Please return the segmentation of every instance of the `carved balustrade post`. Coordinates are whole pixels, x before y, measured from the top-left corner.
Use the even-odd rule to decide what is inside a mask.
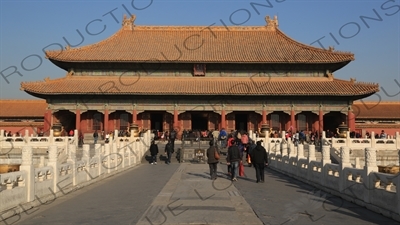
[[[308,145],[308,162],[314,161],[316,160],[315,151],[315,145]]]
[[[341,169],[345,168],[346,167],[351,167],[350,158],[350,148],[346,146],[342,146],[340,149],[341,159],[340,165]]]
[[[95,166],[101,167],[101,153],[102,145],[100,144],[95,144],[94,149],[94,154],[93,158],[96,163],[97,161],[97,164],[89,165],[88,164],[89,168],[92,167],[97,167]],[[97,175],[100,175],[101,171],[101,169],[100,167]]]
[[[281,140],[283,140],[281,145],[282,149],[282,157],[288,156],[288,145],[284,139]]]
[[[352,167],[350,161],[350,148],[347,146],[343,146],[340,148],[341,160],[339,164],[339,190],[340,192],[344,192],[346,187],[347,179],[347,175],[344,170],[347,167]]]
[[[72,182],[73,186],[77,185],[77,181],[76,176],[77,172],[76,155],[76,145],[72,144],[71,144],[69,145],[68,146],[68,157],[67,162],[71,164],[72,172]]]
[[[111,172],[110,167],[111,169],[111,165],[110,154],[111,154],[110,145],[109,143],[108,143],[104,145],[104,154],[102,158],[102,168],[103,166],[105,170],[106,168],[107,173],[110,173]]]
[[[374,148],[376,147],[376,143],[375,134],[373,130],[371,133],[371,147]]]
[[[376,180],[375,176],[371,176],[372,171],[373,172],[378,172],[378,169],[376,161],[376,149],[372,147],[368,148],[365,148],[365,156],[364,177],[363,182],[366,189],[364,193],[364,201],[368,203],[370,203],[370,197],[372,193],[375,188],[375,184]]]
[[[70,163],[76,162],[76,146],[74,145],[69,145],[68,148],[68,162],[72,162]]]
[[[325,145],[325,143],[322,147],[322,165],[324,166],[326,164],[331,163],[330,154],[330,147],[329,145]]]
[[[267,149],[268,153],[271,153],[271,149],[270,149],[271,147],[269,141],[269,131],[265,131],[265,135],[264,140],[263,142],[265,143],[264,147]]]
[[[297,160],[305,158],[304,157],[304,145],[300,144],[298,144],[297,147]]]
[[[59,191],[58,185],[60,173],[59,169],[58,154],[58,150],[57,146],[53,145],[50,145],[48,148],[48,155],[49,159],[48,166],[51,166],[52,168],[53,186],[53,192],[56,193]]]
[[[84,144],[82,148],[83,152],[82,153],[82,161],[85,161],[85,163],[87,166],[90,160],[90,145],[88,144]]]
[[[292,141],[291,143],[290,141],[289,146],[289,155],[290,159],[292,157],[296,157],[297,155],[297,149]]]
[[[26,192],[26,198],[27,202],[32,202],[35,198],[35,176],[34,172],[33,159],[32,160],[33,155],[33,151],[32,146],[23,146],[22,151],[22,162],[20,166],[20,171],[24,171],[26,175],[25,182]]]

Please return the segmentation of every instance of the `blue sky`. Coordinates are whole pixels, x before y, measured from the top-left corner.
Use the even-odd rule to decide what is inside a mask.
[[[355,54],[355,60],[334,74],[336,78],[348,80],[355,77],[357,81],[379,83],[381,91],[366,100],[400,101],[400,0],[346,1],[321,0],[315,1],[272,0],[228,1],[166,1],[152,0],[106,1],[83,0],[77,1],[38,1],[0,0],[0,99],[27,99],[34,98],[19,89],[22,82],[42,80],[48,76],[52,79],[64,77],[66,72],[60,69],[44,57],[43,49],[59,49],[58,45],[66,46],[68,41],[72,45],[84,46],[105,39],[120,29],[123,15],[129,12],[137,16],[135,25],[223,25],[221,19],[226,25],[259,26],[265,25],[265,15],[278,15],[279,28],[290,37],[300,42],[318,47],[322,44],[326,48],[334,46],[335,50],[348,51]],[[84,36],[82,42],[77,30]],[[16,68],[21,75],[13,73]]]

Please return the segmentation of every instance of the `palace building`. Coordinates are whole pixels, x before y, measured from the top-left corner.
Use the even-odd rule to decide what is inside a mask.
[[[274,130],[311,131],[334,130],[344,122],[351,130],[355,129],[354,101],[367,97],[379,91],[378,84],[357,82],[353,79],[343,80],[334,78],[334,73],[355,59],[352,53],[337,51],[332,48],[322,49],[300,43],[285,35],[278,27],[277,17],[271,18],[267,16],[265,26],[145,26],[135,25],[135,16],[123,19],[122,28],[109,38],[94,44],[77,48],[66,47],[65,50],[47,51],[45,56],[57,66],[66,71],[66,76],[58,79],[21,83],[21,88],[29,94],[45,100],[47,105],[44,115],[44,129],[48,131],[53,124],[60,123],[68,130],[76,129],[84,133],[91,133],[96,130],[110,131],[127,129],[131,124],[137,124],[142,129],[152,129],[163,131],[174,129],[183,130],[210,130],[224,128],[228,130],[258,130],[265,124]]]

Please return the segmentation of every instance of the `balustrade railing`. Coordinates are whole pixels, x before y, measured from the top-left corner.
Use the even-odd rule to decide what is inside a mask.
[[[145,152],[149,148],[151,139],[150,130],[141,137],[132,137],[124,138],[121,142],[119,138],[111,139],[109,143],[103,145],[97,144],[91,149],[89,145],[83,145],[82,149],[83,153],[81,159],[77,160],[76,156],[77,142],[73,142],[75,137],[30,137],[26,135],[21,142],[20,148],[21,160],[20,171],[0,174],[0,218],[5,219],[9,217],[22,212],[28,207],[37,206],[56,197],[66,194],[77,187],[97,181],[136,165],[140,162]],[[46,147],[48,161],[41,160],[40,167],[34,168],[34,163],[33,149],[36,148],[36,143],[40,143],[42,147]],[[18,143],[20,137],[12,137],[8,143]],[[3,145],[8,137],[0,137],[4,142],[0,145],[3,147],[8,145]],[[94,155],[90,155],[91,150],[93,150]],[[65,156],[65,160],[58,160]],[[62,142],[62,146],[57,144]],[[40,141],[42,139],[47,141]]]
[[[377,159],[376,152],[383,149],[400,151],[398,132],[394,139],[376,139],[374,138],[368,139],[333,138],[327,139],[323,136],[322,156],[322,160],[317,160],[315,156],[315,146],[306,144],[294,145],[284,138],[279,140],[268,138],[268,131],[266,137],[258,140],[263,140],[263,145],[267,150],[269,154],[269,166],[270,168],[289,175],[312,185],[315,185],[325,191],[364,206],[369,206],[370,209],[399,221],[400,221],[400,173],[394,174],[378,173]],[[350,162],[350,150],[362,148],[365,154],[364,159],[365,164],[363,169],[355,168]],[[339,164],[332,164],[330,157],[332,153],[330,149],[334,149],[338,149],[334,152],[340,159]],[[285,137],[284,132],[281,137]]]

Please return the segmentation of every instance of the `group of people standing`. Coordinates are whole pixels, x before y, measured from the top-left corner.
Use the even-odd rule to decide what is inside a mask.
[[[165,146],[165,148],[164,152],[166,156],[166,163],[169,165],[171,162],[171,157],[174,152],[175,145],[175,139],[177,138],[177,134],[176,130],[172,130],[169,134],[168,138],[168,142]],[[157,156],[159,153],[158,145],[156,144],[154,138],[151,142],[150,148],[151,160],[151,164],[153,165],[157,165]]]
[[[264,172],[265,166],[268,165],[268,155],[265,148],[261,145],[262,141],[257,141],[255,144],[253,140],[249,140],[246,133],[240,134],[240,139],[236,136],[230,135],[227,142],[228,150],[226,159],[228,167],[228,174],[229,178],[233,181],[237,181],[238,176],[240,167],[243,167],[243,158],[246,153],[246,159],[252,159],[250,164],[250,160],[248,160],[249,164],[254,166],[256,174],[256,183],[264,183],[265,179]],[[216,156],[215,151],[219,153],[218,148],[214,147],[215,141],[210,141],[210,146],[207,151],[208,162],[210,170],[210,176],[212,180],[217,178],[216,172],[219,161],[219,157],[214,157]]]
[[[249,139],[246,133],[227,134],[225,130],[221,130],[217,136],[219,140],[222,140],[222,147],[228,147],[226,160],[228,167],[228,172],[229,178],[233,181],[237,181],[237,177],[239,176],[239,167],[244,164],[241,164],[245,155],[247,159],[251,159],[251,164],[248,164],[254,166],[256,174],[256,183],[264,183],[265,179],[264,172],[265,166],[268,165],[268,155],[265,148],[261,145],[262,141],[257,141],[256,144],[253,140]],[[209,142],[209,147],[206,152],[210,173],[210,178],[213,180],[217,179],[217,166],[221,160],[220,156],[221,154],[216,144],[217,143],[216,138],[212,138]],[[165,146],[164,152],[166,156],[166,163],[171,164],[171,156],[174,152],[174,143],[178,133],[173,129],[168,136],[168,142]],[[158,146],[153,139],[150,146],[151,161],[150,159],[152,165],[157,165],[157,156],[160,152]]]

